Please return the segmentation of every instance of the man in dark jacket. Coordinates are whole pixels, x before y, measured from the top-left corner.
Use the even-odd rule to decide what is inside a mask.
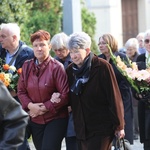
[[[20,104],[12,98],[12,97],[6,87],[6,85],[5,87],[1,81],[0,82],[0,150],[17,150],[19,145],[21,145],[24,139],[25,131],[26,126],[28,121],[28,114],[22,109]]]
[[[0,27],[0,45],[1,43],[0,50],[0,57],[4,62],[6,64],[14,66],[18,69],[22,67],[23,63],[27,60],[33,58],[34,56],[32,49],[24,43],[25,42],[20,41],[20,27],[15,23],[7,23],[9,24],[2,23]],[[23,144],[23,145],[20,146],[18,150],[29,150],[29,147],[26,139]],[[15,89],[10,91],[11,95],[19,102],[19,100],[17,96],[17,89]]]

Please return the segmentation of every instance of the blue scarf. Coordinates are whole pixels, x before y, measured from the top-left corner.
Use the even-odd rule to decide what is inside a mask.
[[[71,92],[75,93],[77,95],[81,94],[83,89],[82,88],[84,84],[88,82],[90,73],[91,66],[91,62],[94,55],[93,53],[90,53],[86,59],[85,59],[83,64],[81,68],[78,68],[77,65],[73,64],[73,68],[72,66],[74,77],[75,75],[75,80],[72,86],[71,87]]]

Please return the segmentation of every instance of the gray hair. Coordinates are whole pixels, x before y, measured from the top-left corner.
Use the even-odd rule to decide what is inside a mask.
[[[125,48],[128,49],[129,47],[133,47],[137,49],[135,50],[138,50],[139,46],[138,40],[135,38],[130,38],[130,40],[129,38],[125,44]]]
[[[9,23],[5,24],[7,23],[2,23],[0,26],[1,31],[3,29],[8,30],[9,34],[12,35],[16,35],[19,41],[20,39],[20,27],[15,23]]]
[[[145,40],[146,38],[146,36],[150,36],[150,29],[149,29],[145,32],[144,37]]]
[[[70,35],[68,43],[68,48],[69,50],[76,49],[86,49],[91,47],[91,39],[89,35],[87,33],[83,32],[76,32],[78,33],[74,33]]]
[[[144,37],[145,32],[144,34],[144,32],[140,32],[139,34],[138,32],[138,36],[137,34],[136,38],[141,37],[145,38]]]
[[[67,44],[68,40],[69,37],[63,32],[56,34],[52,37],[51,42],[52,50],[56,50],[60,49],[67,48]]]

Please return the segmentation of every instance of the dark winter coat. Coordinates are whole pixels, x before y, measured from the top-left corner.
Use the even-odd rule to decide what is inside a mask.
[[[73,117],[75,126],[76,135],[78,139],[86,139],[93,136],[94,135],[112,135],[116,129],[119,130],[124,129],[124,119],[123,114],[124,114],[122,101],[120,93],[114,73],[112,68],[111,65],[104,60],[99,58],[95,55],[92,60],[91,65],[90,76],[88,81],[83,87],[82,93],[79,95],[77,95],[72,92],[70,92],[70,97],[71,105],[73,113]],[[67,68],[67,72],[69,80],[69,86],[71,87],[75,79],[73,72],[72,65],[72,64]]]
[[[150,140],[150,108],[149,108],[146,106],[148,105],[143,102],[139,100],[138,105],[138,111],[139,123],[140,139],[141,143],[142,143],[146,140]],[[141,70],[142,69],[146,69],[146,63],[145,59],[146,61],[145,53],[140,55],[139,55],[137,59],[138,68]]]
[[[6,87],[0,81],[0,150],[17,150],[19,145],[21,145],[24,139],[26,126],[28,121],[28,114],[24,111],[23,110],[20,104],[13,99],[10,94]]]

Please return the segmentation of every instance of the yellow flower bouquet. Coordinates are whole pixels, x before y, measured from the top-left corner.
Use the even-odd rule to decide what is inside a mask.
[[[1,58],[0,61],[0,79],[8,89],[8,90],[12,91],[10,90],[14,90],[15,91],[17,87],[17,83],[19,78],[20,73],[21,75],[22,69],[23,68],[19,68],[18,70],[15,69],[17,68],[13,66],[9,66],[8,64],[3,64],[3,62]]]

